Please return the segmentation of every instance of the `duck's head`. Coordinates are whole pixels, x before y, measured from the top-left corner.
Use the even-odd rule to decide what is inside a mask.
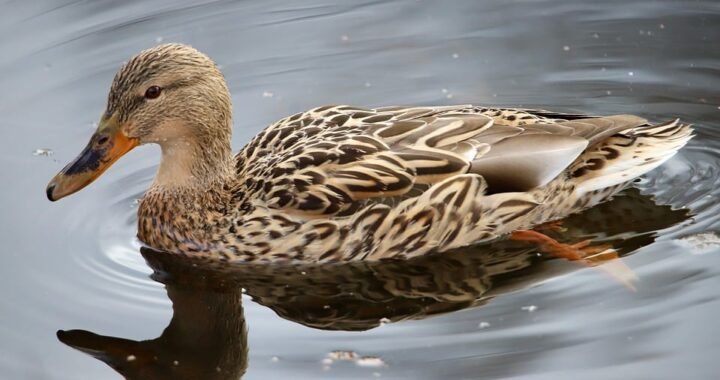
[[[157,143],[163,148],[163,159],[156,180],[164,175],[166,182],[185,181],[184,177],[195,178],[198,170],[210,175],[213,170],[212,161],[224,163],[230,153],[231,115],[230,95],[222,74],[212,60],[202,53],[189,46],[180,44],[164,44],[141,52],[129,60],[116,75],[109,92],[106,110],[101,117],[97,129],[80,155],[61,170],[47,185],[47,196],[52,202],[86,187],[122,156],[135,147],[147,143]]]

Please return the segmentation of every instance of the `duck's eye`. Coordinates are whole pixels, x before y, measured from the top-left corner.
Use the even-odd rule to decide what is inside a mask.
[[[109,137],[107,136],[101,136],[97,141],[97,145],[103,145],[109,141]]]
[[[154,99],[160,96],[161,92],[162,92],[162,88],[154,85],[155,86],[150,86],[146,91],[144,96],[148,99]]]

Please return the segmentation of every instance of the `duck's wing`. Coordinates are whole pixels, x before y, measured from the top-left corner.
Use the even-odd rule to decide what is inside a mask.
[[[242,193],[251,192],[270,207],[309,215],[330,215],[350,212],[365,200],[409,196],[414,188],[431,185],[453,176],[469,173],[482,174],[492,191],[524,191],[546,184],[569,166],[586,147],[602,136],[635,126],[641,119],[623,119],[599,118],[570,120],[552,119],[523,110],[494,109],[466,106],[363,109],[346,106],[328,106],[288,117],[271,126],[249,143],[238,155],[238,174],[242,179]]]

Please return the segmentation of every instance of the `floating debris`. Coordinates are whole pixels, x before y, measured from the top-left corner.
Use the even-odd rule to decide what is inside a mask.
[[[492,325],[489,322],[483,321],[479,323],[478,326],[479,329],[484,329],[489,327]]]
[[[333,361],[353,361],[357,360],[360,356],[356,353],[352,351],[347,351],[337,350],[331,352],[327,354],[326,359],[329,359]]]
[[[321,362],[323,366],[323,370],[328,370],[333,363],[337,361],[341,361],[354,362],[357,366],[377,368],[386,367],[387,365],[381,357],[373,356],[361,356],[357,353],[353,351],[336,350],[329,353],[327,355]]]
[[[274,96],[274,94],[272,92],[268,91],[264,91],[262,94],[262,96],[266,98],[270,98]]]
[[[174,360],[173,363],[174,366],[178,366],[179,365],[179,361],[178,360]]]
[[[707,253],[720,247],[720,237],[717,233],[713,232],[705,232],[696,234],[683,237],[678,240],[686,243],[690,245],[692,249],[691,253],[699,255]]]
[[[385,367],[386,365],[384,361],[381,358],[372,356],[365,356],[360,358],[355,361],[356,365],[364,367],[375,367],[373,368],[381,367]]]
[[[566,52],[571,50],[570,46],[566,45],[564,47],[563,45],[563,50],[566,51]]]
[[[629,73],[628,71],[628,76],[634,76],[634,72],[630,71]]]
[[[533,312],[537,310],[538,308],[537,306],[533,305],[528,305],[530,306],[525,306],[521,307],[521,310],[529,312]]]
[[[54,154],[54,153],[51,149],[47,148],[39,148],[41,149],[36,149],[33,151],[33,155],[36,156],[50,156]]]
[[[131,362],[136,360],[136,356],[134,355],[129,355],[126,357],[126,361],[129,362]]]

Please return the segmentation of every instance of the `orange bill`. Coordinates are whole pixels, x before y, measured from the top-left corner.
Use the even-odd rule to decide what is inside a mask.
[[[121,124],[117,121],[117,117],[114,115],[110,117],[103,117],[99,126],[87,145],[77,158],[64,167],[49,183],[46,189],[48,200],[55,201],[80,190],[95,180],[116,161],[126,153],[138,145],[138,140],[127,136],[122,131]]]

